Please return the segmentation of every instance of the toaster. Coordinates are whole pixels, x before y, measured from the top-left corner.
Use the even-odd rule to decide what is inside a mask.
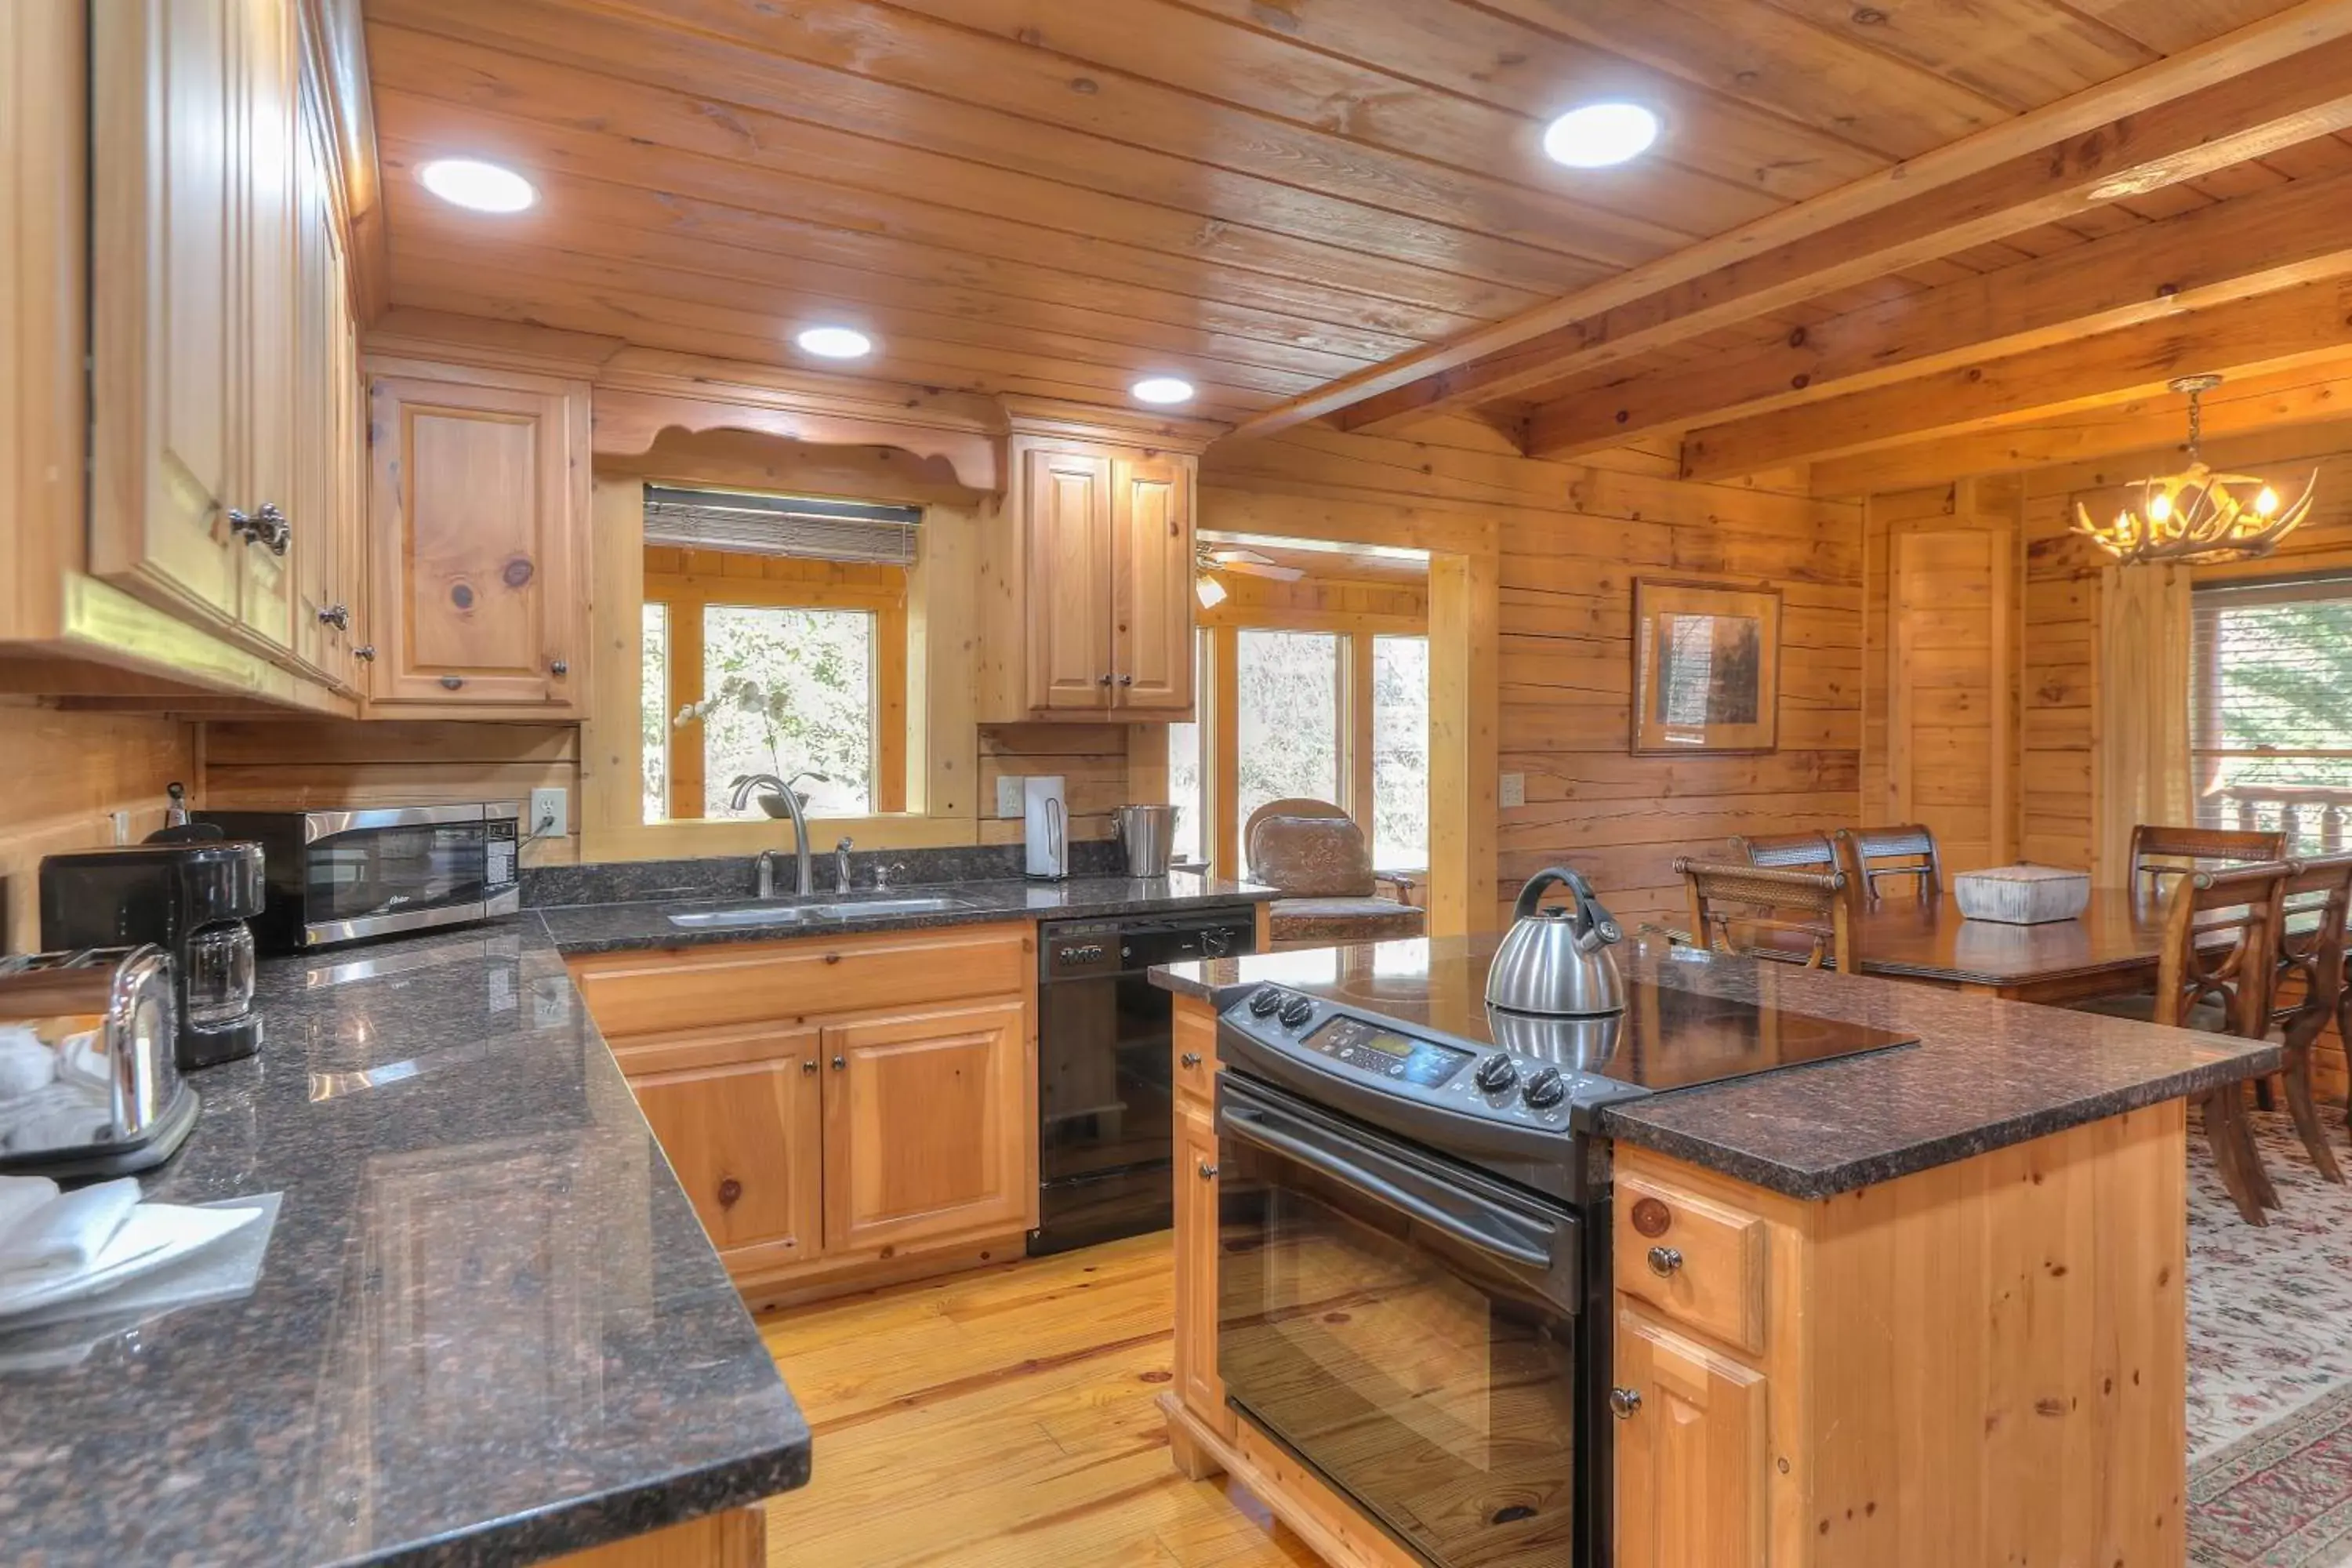
[[[176,1006],[172,961],[163,949],[151,944],[0,957],[0,1172],[69,1176],[112,1176],[145,1170],[171,1157],[194,1123],[199,1098],[181,1076],[175,1061]]]

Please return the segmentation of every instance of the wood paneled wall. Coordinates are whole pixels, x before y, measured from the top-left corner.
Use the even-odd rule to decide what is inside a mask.
[[[162,825],[168,783],[197,784],[194,725],[151,716],[69,712],[0,698],[0,753],[7,759],[0,773],[0,952],[34,951],[38,945],[36,870],[42,856],[68,850],[105,846],[113,842],[111,812],[127,809],[133,841]]]
[[[1665,457],[1626,451],[1575,463],[1525,459],[1475,423],[1445,420],[1423,427],[1415,440],[1344,435],[1308,426],[1268,440],[1215,445],[1203,458],[1202,526],[1276,536],[1379,539],[1419,534],[1433,550],[1489,530],[1499,567],[1499,772],[1525,776],[1525,804],[1499,813],[1496,891],[1506,895],[1543,867],[1564,860],[1591,873],[1622,915],[1668,914],[1682,907],[1671,864],[1675,855],[1725,853],[1730,834],[1833,826],[1856,821],[1860,797],[1863,563],[1861,509],[1759,483],[1694,484],[1676,479]],[[1642,575],[1769,584],[1785,593],[1780,749],[1766,755],[1663,759],[1629,755],[1633,579]]]

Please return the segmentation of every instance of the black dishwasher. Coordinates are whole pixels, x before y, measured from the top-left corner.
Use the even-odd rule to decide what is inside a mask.
[[[1165,1228],[1171,1223],[1171,995],[1150,984],[1150,966],[1250,953],[1255,949],[1254,907],[1239,904],[1174,913],[1041,924],[1039,1006],[1040,1223],[1027,1239],[1032,1257]]]

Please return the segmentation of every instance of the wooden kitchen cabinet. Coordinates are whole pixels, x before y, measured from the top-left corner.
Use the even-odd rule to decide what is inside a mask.
[[[1174,1373],[1178,1396],[1196,1417],[1220,1432],[1230,1431],[1231,1419],[1217,1363],[1218,1279],[1216,1270],[1219,1189],[1218,1148],[1213,1114],[1203,1105],[1181,1105],[1176,1124],[1174,1228],[1179,1242],[1173,1261],[1178,1327],[1173,1344]]]
[[[1179,420],[1136,431],[1030,417],[1019,399],[1007,399],[1012,423],[1006,497],[988,525],[982,566],[983,646],[979,701],[983,723],[1079,717],[1103,721],[1173,721],[1190,717],[1193,707],[1194,495],[1198,451],[1207,437]]]
[[[1619,1397],[1638,1396],[1640,1405],[1616,1425],[1616,1568],[1691,1568],[1703,1564],[1759,1564],[1766,1562],[1765,1479],[1770,1460],[1763,1373],[1629,1309],[1619,1310],[1614,1358]]]
[[[642,1110],[716,1248],[732,1271],[746,1272],[784,1266],[814,1255],[821,1246],[823,1177],[821,1031],[807,1027],[711,1030],[663,1045],[617,1052]]]
[[[366,688],[371,711],[456,717],[503,710],[520,716],[559,718],[578,715],[586,706],[588,639],[585,540],[590,506],[589,403],[585,384],[537,375],[379,361],[370,366],[371,477],[368,633],[374,650]]]
[[[861,1019],[824,1029],[825,1238],[829,1247],[857,1251],[1024,1226],[1037,1194],[1027,1105],[1024,1004],[1012,998]]]

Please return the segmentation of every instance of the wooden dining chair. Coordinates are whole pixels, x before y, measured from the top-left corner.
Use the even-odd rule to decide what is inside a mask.
[[[1696,946],[1853,973],[1850,880],[1842,870],[1811,871],[1699,861],[1685,858],[1675,860],[1674,870],[1685,880],[1690,904],[1691,933]]]
[[[2130,849],[2128,887],[2135,899],[2163,896],[2165,879],[2195,870],[2200,864],[2278,861],[2286,852],[2286,836],[2282,832],[2203,828],[2143,824],[2135,826]]]
[[[1764,868],[1832,870],[1839,868],[1834,847],[1830,836],[1820,831],[1782,835],[1734,836],[1730,842],[1735,853],[1745,857],[1748,866]]]
[[[2283,1072],[2289,1114],[2315,1166],[2325,1179],[2340,1184],[2345,1179],[2324,1133],[2315,1103],[2311,1056],[2318,1036],[2345,1005],[2347,911],[2352,911],[2352,853],[2291,861],[2292,870],[2284,886],[2276,939],[2277,963],[2271,998],[2270,1023],[2282,1036],[2287,1061]]]
[[[1834,838],[1840,865],[1855,882],[1862,897],[1868,901],[1881,898],[1881,881],[1908,879],[1910,895],[1924,904],[1940,894],[1943,884],[1939,853],[1932,830],[1924,825],[1914,824],[1860,829],[1839,828]]]
[[[2097,998],[2075,1005],[2082,1011],[2261,1039],[2269,1034],[2282,900],[2293,868],[2284,861],[2266,861],[2222,869],[2185,871],[2173,884],[2167,901],[2156,993]],[[2281,1206],[2252,1139],[2242,1084],[2234,1081],[2208,1091],[2200,1099],[2204,1126],[2221,1177],[2242,1217],[2255,1226],[2267,1224],[2263,1210]]]

